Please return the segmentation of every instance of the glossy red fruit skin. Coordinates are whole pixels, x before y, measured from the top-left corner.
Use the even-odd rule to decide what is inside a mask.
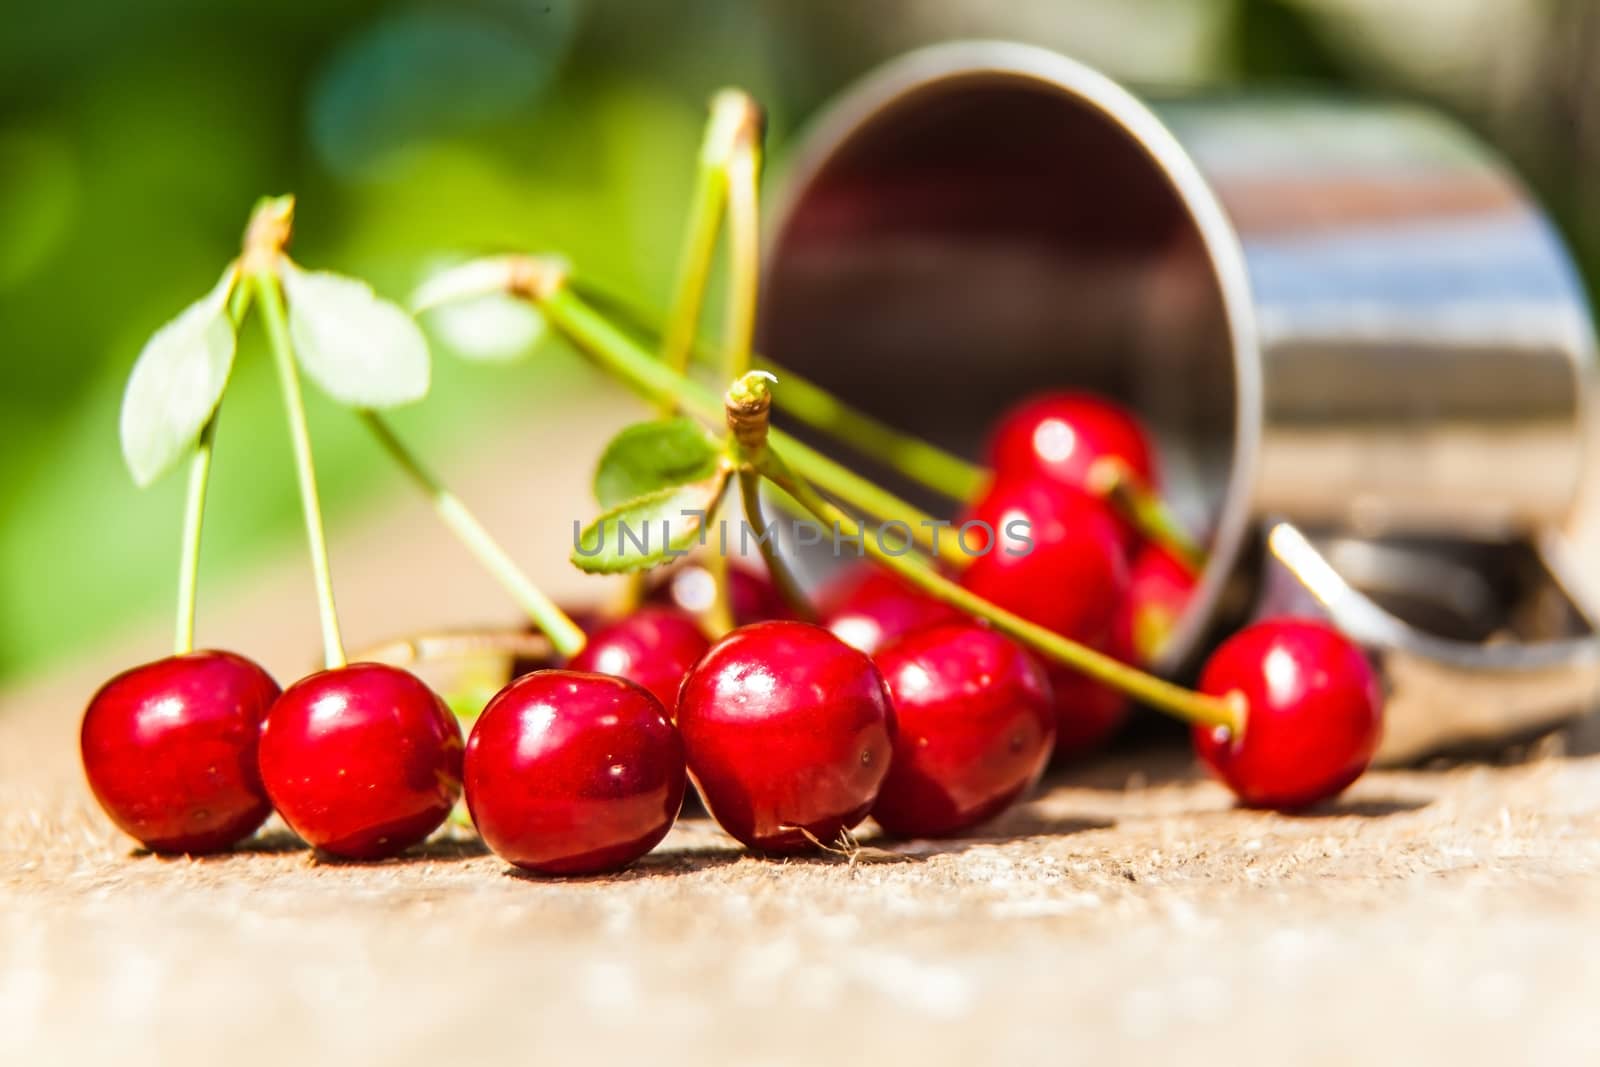
[[[1249,703],[1243,735],[1233,739],[1224,728],[1195,727],[1193,737],[1197,753],[1245,805],[1294,811],[1333,798],[1353,782],[1367,768],[1381,738],[1383,716],[1380,684],[1367,658],[1357,646],[1328,625],[1314,620],[1286,618],[1258,622],[1227,639],[1210,658],[1202,673],[1200,690],[1218,696],[1240,691]]]
[[[1113,626],[1112,645],[1126,653],[1129,662],[1148,665],[1157,657],[1167,637],[1186,611],[1197,584],[1197,577],[1188,566],[1168,551],[1154,544],[1144,544],[1137,549],[1130,560],[1128,591],[1120,605]]]
[[[972,527],[965,544],[975,549],[988,543],[989,551],[970,559],[959,578],[965,588],[1022,617],[1084,644],[1098,644],[1108,639],[1114,615],[1127,590],[1127,566],[1119,528],[1107,505],[1088,494],[1034,479],[997,482],[978,503],[966,520],[983,523],[996,534],[989,542],[981,527]],[[1026,521],[1031,550],[1013,535],[1017,521]]]
[[[392,856],[423,840],[445,820],[461,792],[462,739],[459,725],[442,700],[419,679],[405,671],[382,664],[360,663],[312,674],[287,688],[266,717],[260,748],[261,775],[274,806],[294,832],[317,850],[345,859],[368,860]]]
[[[464,759],[465,794],[469,811],[486,845],[505,860],[524,869],[551,875],[586,875],[622,869],[648,852],[666,836],[682,803],[687,781],[683,744],[660,702],[641,686],[612,675],[548,669],[523,676],[504,688],[487,706],[473,728]]]
[[[570,670],[617,676],[644,687],[662,704],[670,717],[676,706],[678,692],[684,677],[710,646],[710,642],[693,618],[678,610],[664,607],[646,606],[594,633],[581,651],[568,665]]]
[[[1058,762],[1069,762],[1097,751],[1106,745],[1127,719],[1130,709],[1129,699],[1119,691],[1087,677],[1063,665],[1052,664],[1047,670],[1052,690],[1056,722],[1055,756]]]
[[[252,660],[229,652],[199,651],[163,659],[128,670],[107,682],[89,702],[80,731],[80,748],[88,784],[101,806],[118,827],[154,852],[199,854],[223,850],[254,832],[272,811],[256,765],[261,723],[281,691],[269,674]]]
[[[690,773],[709,812],[728,833],[749,847],[772,854],[798,853],[815,848],[802,829],[827,844],[866,817],[889,770],[894,726],[891,702],[881,676],[868,657],[818,626],[794,621],[771,621],[742,627],[717,642],[686,679],[679,698],[678,719]]]
[[[1049,760],[1055,736],[1056,718],[1049,682],[1042,667],[1015,641],[974,622],[958,622],[915,631],[883,647],[875,658],[893,700],[897,730],[890,770],[871,813],[887,832],[900,837],[934,837],[958,834],[1001,813],[1035,784]]]
[[[1156,455],[1146,431],[1129,411],[1095,394],[1066,391],[1045,393],[1029,398],[1000,417],[990,443],[990,463],[1002,479],[1044,477],[1080,489],[1087,487],[1090,469],[1096,460],[1106,456],[1117,457],[1152,490],[1159,486]]]
[[[843,641],[870,655],[887,643],[903,635],[925,627],[962,620],[965,616],[955,608],[934,599],[911,586],[889,571],[873,563],[861,563],[851,567],[827,584],[816,597],[821,623]]]
[[[728,571],[730,600],[736,625],[776,619],[792,619],[794,615],[768,575],[731,562]],[[669,605],[691,615],[701,614],[711,607],[715,579],[702,564],[690,562],[674,568],[664,580],[652,588],[648,596],[651,602]]]

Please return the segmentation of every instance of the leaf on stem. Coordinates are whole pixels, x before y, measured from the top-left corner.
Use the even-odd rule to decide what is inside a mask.
[[[686,416],[640,423],[624,428],[607,445],[598,462],[593,484],[596,499],[603,508],[611,508],[638,497],[664,489],[706,480],[715,473],[722,461],[722,447],[694,420]]]
[[[429,352],[422,331],[401,307],[377,296],[366,283],[331,272],[305,272],[285,257],[282,261],[282,280],[288,303],[289,326],[297,358],[309,377],[336,401],[357,408],[387,408],[419,400],[426,395],[430,382]]]
[[[200,433],[215,411],[225,389],[236,351],[236,333],[227,311],[229,298],[239,281],[237,264],[231,262],[214,289],[158,330],[145,345],[129,377],[120,417],[120,435],[124,458],[137,485],[147,487],[193,448]]]
[[[505,363],[522,358],[547,334],[548,326],[538,307],[513,295],[525,257],[507,255],[476,259],[432,273],[414,292],[410,301],[411,312],[420,319],[426,314],[433,335],[443,339],[449,351],[463,359],[475,362]]]
[[[679,557],[706,540],[705,530],[715,513],[730,476],[729,469],[719,467],[711,477],[687,484],[668,487],[637,497],[606,511],[580,533],[570,559],[580,570],[595,574],[629,573],[646,570]]]

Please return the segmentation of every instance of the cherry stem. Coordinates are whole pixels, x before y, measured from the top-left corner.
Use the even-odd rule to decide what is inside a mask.
[[[740,125],[727,164],[727,202],[729,245],[729,294],[724,332],[721,381],[731,381],[742,377],[750,369],[760,278],[759,186],[761,163],[761,118],[757,111],[752,119]]]
[[[545,273],[533,284],[520,283],[511,291],[538,304],[547,321],[596,364],[624,382],[650,402],[661,403],[675,396],[683,408],[706,422],[721,422],[724,406],[713,392],[664,365],[568,287],[564,279]],[[914,542],[938,557],[958,564],[964,559],[958,536],[947,521],[935,519],[812,448],[774,428],[771,440],[783,449],[796,470],[830,494],[863,511],[880,517],[899,516],[910,525]]]
[[[728,184],[728,160],[740,127],[748,123],[757,106],[751,97],[739,90],[725,89],[714,96],[699,155],[693,195],[677,273],[671,312],[661,339],[661,361],[681,374],[686,372],[692,356],[723,213]],[[670,400],[662,404],[663,414],[675,413],[676,403]]]
[[[345,666],[346,659],[340,632],[310,438],[281,287],[271,263],[256,267],[251,276],[262,306],[268,337],[279,375],[296,463],[297,474],[319,607],[325,666],[330,669]]]
[[[201,431],[190,466],[182,538],[174,651],[179,656],[194,651],[195,640],[198,573],[202,532],[217,416],[214,412]]]
[[[751,96],[738,89],[723,89],[714,96],[701,145],[690,211],[680,257],[671,311],[661,342],[660,358],[665,365],[681,375],[686,373],[694,348],[729,187],[729,161],[736,145],[746,139],[745,131],[760,122],[760,109]],[[732,629],[734,624],[727,562],[712,552],[706,569],[714,581],[714,598],[704,620],[708,627],[721,633]],[[630,576],[623,599],[624,610],[630,610],[644,598],[647,580],[642,572]],[[659,402],[663,416],[677,413],[680,398],[671,392]]]
[[[1166,550],[1192,575],[1197,575],[1206,566],[1206,553],[1192,538],[1165,502],[1123,462],[1115,457],[1105,456],[1095,461],[1088,473],[1088,486],[1093,493],[1110,501],[1135,527],[1145,539]]]
[[[385,419],[375,411],[365,410],[360,413],[362,419],[387,454],[429,500],[436,514],[488,573],[508,592],[562,656],[569,659],[581,651],[586,639],[583,630],[528,578],[464,503],[424,466],[419,458],[397,435]]]
[[[747,521],[757,533],[757,544],[770,575],[781,597],[797,617],[805,621],[816,621],[817,612],[775,544],[765,516],[760,494],[762,480],[758,473],[741,468],[738,478],[741,497]]]
[[[174,650],[178,656],[193,652],[195,642],[199,560],[216,427],[220,412],[220,407],[214,411],[201,430],[190,466],[181,544]],[[238,276],[236,263],[233,289],[230,295],[228,313],[233,329],[237,334],[250,303],[250,286]]]
[[[809,483],[789,468],[775,451],[768,447],[757,466],[759,472],[779,486],[820,521],[835,525],[847,535],[860,538],[868,553],[899,576],[936,599],[982,619],[1044,655],[1169,714],[1194,724],[1221,726],[1237,732],[1243,721],[1243,709],[1235,699],[1218,698],[1188,690],[1128,666],[1113,658],[1024,619],[946,579],[924,563],[906,555],[889,553],[871,537],[864,537],[859,523],[820,495]]]
[[[873,458],[913,482],[958,501],[974,500],[991,478],[988,470],[909,433],[902,432],[834,395],[791,369],[754,353],[753,365],[774,373],[784,383],[782,412],[808,427],[849,445],[852,449]],[[661,334],[661,316],[591,277],[574,278],[574,289],[647,338]],[[691,348],[692,359],[703,362],[711,357],[710,346],[697,342]]]
[[[756,532],[758,547],[779,594],[800,619],[815,621],[816,612],[778,549],[766,520],[760,494],[762,479],[756,468],[766,448],[770,419],[772,374],[756,370],[744,375],[733,383],[724,398],[726,419],[729,431],[729,450],[737,469],[740,492],[747,522]]]
[[[714,635],[720,637],[734,629],[737,621],[733,608],[729,562],[725,544],[705,552],[704,565],[713,582],[713,600],[704,613],[703,625]],[[725,525],[718,528],[725,530]]]

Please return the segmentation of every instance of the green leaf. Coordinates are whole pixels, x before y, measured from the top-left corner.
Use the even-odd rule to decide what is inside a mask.
[[[596,499],[604,509],[662,489],[705,480],[714,473],[723,459],[720,445],[694,419],[679,417],[635,424],[622,430],[608,443],[597,465],[593,486]]]
[[[120,419],[120,436],[124,458],[137,485],[144,487],[152,483],[194,447],[199,434],[216,409],[227,384],[236,349],[236,332],[227,312],[228,301],[238,281],[237,265],[231,263],[214,289],[161,328],[145,344],[130,375],[123,400]]]
[[[308,376],[336,401],[357,408],[386,408],[416,401],[426,395],[430,382],[430,360],[426,341],[419,327],[401,307],[377,296],[369,286],[359,280],[328,272],[306,272],[284,257],[281,277],[288,302],[289,324],[297,358]]]
[[[580,570],[595,574],[630,573],[648,569],[677,558],[703,542],[704,532],[717,507],[730,475],[728,470],[720,467],[712,477],[688,484],[669,487],[632,499],[606,511],[580,533],[570,559]]]
[[[492,363],[509,363],[526,357],[548,333],[548,325],[537,307],[504,295],[492,294],[439,306],[430,313],[428,321],[432,335],[443,342],[449,352],[469,362]]]

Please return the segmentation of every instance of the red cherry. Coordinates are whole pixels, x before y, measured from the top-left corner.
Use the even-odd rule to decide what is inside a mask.
[[[268,713],[260,745],[260,772],[274,806],[293,830],[310,845],[332,855],[353,859],[375,859],[395,855],[427,837],[448,815],[460,793],[462,741],[459,725],[444,703],[418,678],[402,670],[382,664],[360,663],[312,674],[289,687]]]
[[[126,671],[107,682],[94,696],[85,713],[79,741],[87,780],[97,800],[115,824],[154,852],[203,853],[225,849],[255,831],[272,811],[256,765],[261,722],[281,690],[265,670],[247,658],[223,651],[200,651],[163,659]]]
[[[649,691],[671,715],[676,706],[678,692],[684,677],[710,646],[710,641],[691,617],[676,609],[647,606],[593,634],[583,649],[568,665],[571,670],[612,675],[640,685]]]
[[[645,854],[666,836],[682,803],[686,782],[683,744],[659,701],[640,685],[609,675],[546,669],[515,680],[490,701],[472,731],[464,758],[465,795],[474,823],[489,849],[516,866],[546,874],[577,875],[621,869]]]
[[[887,642],[920,628],[963,619],[962,613],[914,588],[888,570],[870,562],[852,566],[827,584],[816,597],[823,625],[843,641],[870,655]]]
[[[1093,644],[1107,639],[1117,606],[1126,595],[1126,566],[1118,524],[1106,505],[1088,494],[1035,479],[1000,481],[985,494],[967,521],[986,525],[965,527],[964,544],[975,552],[987,547],[986,553],[972,557],[961,576],[961,585],[1020,616],[1080,642]]]
[[[901,837],[955,835],[1000,813],[1036,782],[1050,757],[1057,722],[1044,669],[1016,642],[977,623],[959,622],[916,631],[885,646],[875,658],[893,700],[897,730],[890,769],[871,814],[886,831]]]
[[[1126,652],[1131,663],[1144,664],[1153,662],[1185,611],[1196,587],[1197,579],[1188,566],[1164,548],[1146,543],[1139,547],[1130,561],[1128,591],[1121,603],[1113,627],[1113,646]]]
[[[768,575],[731,561],[729,567],[729,593],[735,622],[740,625],[771,619],[789,619],[794,615]],[[704,566],[691,562],[673,569],[665,580],[652,588],[648,598],[653,602],[667,604],[691,615],[701,615],[711,607],[715,594],[714,578]]]
[[[1378,680],[1362,650],[1335,630],[1318,621],[1286,618],[1261,622],[1244,629],[1223,643],[1208,661],[1201,676],[1201,691],[1218,696],[1242,693],[1249,707],[1241,734],[1234,737],[1226,728],[1196,727],[1192,733],[1198,754],[1246,805],[1292,810],[1333,798],[1362,774],[1375,752],[1382,731],[1382,701]]]
[[[1056,715],[1056,735],[1055,754],[1058,760],[1068,761],[1095,751],[1104,746],[1127,719],[1130,705],[1127,697],[1121,692],[1063,665],[1052,664],[1047,671],[1054,696],[1053,704]]]
[[[1119,459],[1152,490],[1158,486],[1155,452],[1143,427],[1129,411],[1099,396],[1081,392],[1056,392],[1037,395],[1010,410],[999,420],[990,445],[991,464],[1003,479],[1043,476],[1076,488],[1087,488],[1089,472],[1096,460],[1109,456]]]
[[[739,628],[716,643],[684,681],[677,713],[690,771],[708,810],[727,832],[750,847],[773,853],[799,853],[814,847],[806,833],[827,844],[865,818],[889,769],[893,731],[892,707],[883,680],[869,658],[818,626],[794,621],[772,621]]]

